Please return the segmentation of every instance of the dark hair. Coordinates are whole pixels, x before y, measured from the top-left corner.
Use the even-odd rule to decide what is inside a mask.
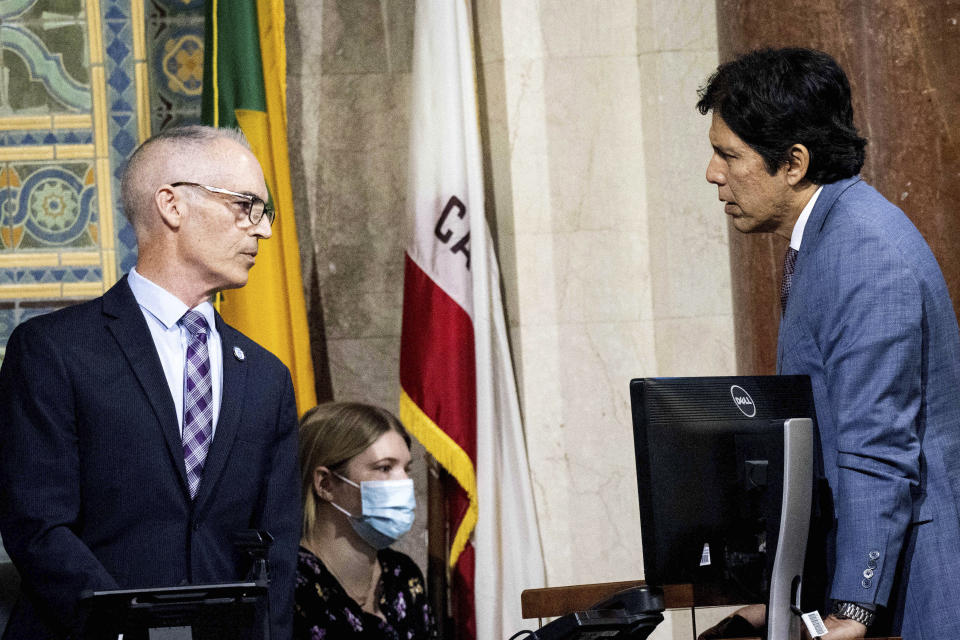
[[[809,150],[811,158],[806,178],[816,184],[825,184],[856,175],[863,165],[866,140],[860,137],[854,125],[849,82],[844,72],[832,57],[823,52],[802,48],[756,50],[720,65],[698,93],[697,109],[704,115],[713,110],[731,130],[764,158],[768,172],[772,175],[789,160],[788,151],[793,144],[802,144]]]

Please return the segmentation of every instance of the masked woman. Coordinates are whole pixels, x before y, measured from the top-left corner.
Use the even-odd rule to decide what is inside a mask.
[[[409,557],[388,547],[412,527],[415,501],[413,481],[407,476],[411,459],[410,438],[397,418],[381,408],[355,403],[325,403],[310,410],[302,417],[300,428],[300,455],[303,503],[303,526],[295,596],[294,637],[313,640],[363,638],[414,640],[433,638],[436,632],[426,597],[422,572]]]

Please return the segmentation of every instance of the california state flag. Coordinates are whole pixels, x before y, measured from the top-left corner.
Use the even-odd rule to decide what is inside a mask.
[[[544,567],[528,469],[526,451],[500,293],[498,267],[485,217],[475,82],[468,0],[434,0],[416,3],[405,279],[400,367],[401,392],[401,420],[458,483],[449,501],[451,593],[458,610],[468,614],[455,621],[458,639],[501,640],[521,629],[520,592],[544,586]]]

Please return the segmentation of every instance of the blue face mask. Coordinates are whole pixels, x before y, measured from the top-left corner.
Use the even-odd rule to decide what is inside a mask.
[[[356,516],[331,501],[331,505],[349,517],[351,525],[357,534],[375,549],[382,549],[390,545],[409,531],[414,520],[416,503],[413,480],[363,481],[358,484],[332,471],[336,477],[361,490],[362,512],[360,516]]]

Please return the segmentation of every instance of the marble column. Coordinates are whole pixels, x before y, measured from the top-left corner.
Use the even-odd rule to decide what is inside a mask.
[[[633,439],[628,388],[633,376],[732,374],[734,364],[725,217],[702,173],[709,158],[708,121],[695,111],[696,87],[717,63],[713,8],[698,1],[573,0],[539,3],[478,0],[476,9],[489,185],[488,212],[496,227],[508,318],[549,585],[632,579],[642,575]]]
[[[960,55],[960,0],[799,0],[788,4],[754,0],[716,0],[720,58],[725,61],[740,53],[762,46],[806,46],[821,49],[835,57],[848,74],[852,86],[856,125],[869,142],[862,176],[892,202],[901,207],[921,231],[941,264],[955,307],[960,300],[960,215],[960,134],[953,119],[960,109],[960,76],[954,64]],[[778,317],[777,291],[785,240],[771,236],[746,236],[729,227],[738,369],[742,375],[774,372]]]
[[[409,80],[412,56],[414,0],[285,0],[287,20],[288,141],[305,284],[311,293],[308,317],[312,331],[325,327],[329,369],[328,392],[337,400],[366,402],[397,412],[399,395],[398,365],[402,306],[404,238],[395,231],[404,214],[408,147]],[[425,450],[414,442],[412,475],[418,492],[415,528],[396,545],[426,569],[427,475]]]
[[[713,5],[696,0],[569,0],[534,3],[505,0],[475,1],[488,185],[488,214],[496,228],[507,311],[548,580],[551,586],[634,579],[644,575],[628,387],[631,377],[726,374],[734,371],[733,329],[725,216],[703,174],[709,156],[708,121],[694,110],[697,84],[718,64]],[[651,638],[691,640],[689,614],[670,615]],[[697,624],[704,628],[727,611],[702,611]]]

